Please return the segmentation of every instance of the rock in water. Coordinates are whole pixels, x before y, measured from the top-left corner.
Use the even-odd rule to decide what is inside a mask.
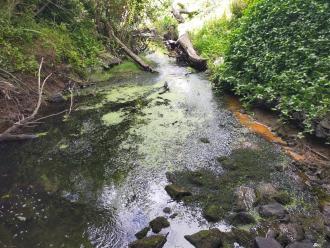
[[[270,204],[262,206],[259,209],[259,213],[262,217],[266,217],[267,218],[272,217],[283,218],[287,213],[286,209],[280,204],[278,203],[272,203],[274,204]]]
[[[255,248],[282,248],[282,247],[275,239],[271,238],[269,238],[257,237],[255,240]]]
[[[213,222],[217,222],[218,221],[222,218],[224,214],[224,210],[220,206],[216,205],[211,205],[207,207],[206,208],[203,212],[203,216],[204,216],[206,220]]]
[[[250,214],[245,212],[238,212],[240,213],[236,213],[229,217],[229,222],[233,225],[239,225],[254,224],[256,222],[254,217]]]
[[[186,240],[190,242],[191,244],[197,248],[218,248],[222,247],[223,242],[222,244],[221,234],[220,230],[219,230],[215,228],[213,229],[207,230],[203,230],[194,234],[190,235],[186,235],[184,236]]]
[[[162,248],[166,242],[167,240],[165,236],[159,235],[155,235],[146,238],[135,241],[128,245],[130,246],[127,247],[132,248]]]
[[[148,231],[149,233],[150,227],[146,227],[142,229],[142,230],[135,234],[135,236],[137,239],[141,239],[147,236]]]
[[[166,191],[171,197],[172,198],[176,200],[180,200],[184,197],[187,196],[191,196],[192,194],[184,188],[180,186],[175,184],[170,184],[172,185],[167,185],[165,188]]]
[[[171,208],[167,207],[166,206],[163,210],[164,213],[169,214],[171,213]]]
[[[156,218],[149,223],[149,224],[151,228],[154,233],[158,233],[164,228],[166,228],[170,226],[170,224],[166,218],[164,217],[158,217]]]
[[[243,211],[248,211],[252,209],[254,204],[256,200],[256,196],[253,189],[249,187],[241,186],[240,187],[236,189],[234,196],[235,197],[234,210],[238,212]]]

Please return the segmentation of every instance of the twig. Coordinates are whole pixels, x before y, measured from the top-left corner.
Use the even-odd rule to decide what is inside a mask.
[[[72,110],[73,104],[73,92],[75,85],[75,83],[73,83],[72,87],[69,88],[70,94],[70,107],[68,113],[68,115],[70,115]]]
[[[304,145],[308,150],[317,155],[325,160],[329,161],[330,159],[325,155],[317,151],[316,151],[307,145]]]
[[[3,140],[5,136],[6,137],[13,136],[11,133],[15,132],[18,128],[27,124],[36,116],[39,110],[42,103],[42,98],[44,87],[47,81],[51,76],[53,74],[49,74],[41,83],[41,72],[44,60],[44,58],[42,58],[39,66],[38,73],[38,100],[35,108],[31,115],[25,118],[24,116],[16,122],[10,127],[2,133],[0,135],[0,140]]]

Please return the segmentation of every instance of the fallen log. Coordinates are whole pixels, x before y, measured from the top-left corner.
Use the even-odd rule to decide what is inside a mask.
[[[183,53],[178,56],[184,57],[182,59],[186,60],[190,66],[191,65],[194,68],[201,71],[206,70],[207,66],[206,59],[201,58],[197,53],[193,47],[192,43],[189,37],[188,33],[184,33],[186,34],[181,35],[178,40],[177,43],[179,46]]]
[[[129,57],[139,65],[143,70],[151,72],[155,72],[155,70],[141,59],[141,58],[128,48],[115,34],[111,26],[107,22],[106,26],[108,34],[108,36],[113,38],[116,42],[116,43],[120,45],[121,47]]]

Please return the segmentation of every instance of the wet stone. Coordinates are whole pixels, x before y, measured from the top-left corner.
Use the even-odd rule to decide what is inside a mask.
[[[275,239],[271,238],[268,238],[258,237],[255,239],[254,246],[256,248],[282,248],[282,247]]]
[[[229,222],[233,225],[241,225],[254,224],[256,221],[254,217],[250,214],[245,212],[238,212],[240,213],[235,213],[229,217]]]
[[[221,206],[217,205],[210,205],[205,208],[203,212],[203,217],[204,215],[205,219],[211,222],[216,222],[220,220],[224,215],[224,211]]]
[[[153,236],[152,236],[135,241],[130,244],[129,243],[129,248],[162,248],[166,242],[167,240],[165,236],[159,235],[155,235]]]
[[[201,142],[206,144],[210,143],[209,139],[204,137],[202,138],[200,138],[200,140]]]
[[[180,186],[175,184],[170,184],[172,185],[167,185],[165,188],[166,192],[175,200],[180,200],[184,197],[186,196],[190,196],[193,194],[184,188]]]
[[[264,205],[259,208],[259,214],[263,217],[267,218],[272,217],[282,218],[286,215],[287,211],[286,210],[281,204],[277,203],[273,203],[273,204]]]
[[[214,228],[214,229],[207,230],[203,230],[194,234],[190,235],[186,235],[184,236],[186,240],[190,242],[194,247],[199,248],[217,248],[222,247],[222,240],[221,238],[222,234],[218,229]]]
[[[167,207],[166,206],[163,210],[164,213],[169,214],[171,213],[171,208]]]
[[[175,213],[169,216],[171,217],[168,218],[172,219],[176,218],[178,215],[178,213]]]
[[[135,234],[135,236],[137,239],[141,239],[147,236],[147,234],[150,230],[150,227],[146,227],[142,229],[142,230]]]
[[[151,228],[154,233],[158,233],[164,228],[166,228],[170,226],[170,224],[166,218],[164,217],[158,217],[156,218],[149,223],[149,224]]]

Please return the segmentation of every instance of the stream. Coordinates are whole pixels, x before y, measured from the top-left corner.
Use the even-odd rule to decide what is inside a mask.
[[[193,247],[183,236],[216,226],[222,231],[230,231],[230,226],[225,220],[214,223],[206,221],[202,214],[201,205],[173,201],[164,189],[168,182],[165,172],[206,170],[219,177],[225,172],[218,158],[228,156],[239,149],[251,149],[259,155],[253,161],[254,166],[251,170],[232,175],[233,187],[239,186],[239,182],[246,182],[246,178],[241,179],[242,173],[246,173],[253,184],[263,180],[271,181],[293,193],[297,198],[292,210],[304,212],[302,205],[310,204],[313,210],[313,197],[308,193],[301,191],[300,187],[294,183],[291,175],[275,169],[288,164],[290,160],[283,153],[278,145],[273,144],[252,133],[246,128],[241,126],[227,106],[222,95],[213,91],[211,83],[204,73],[196,73],[185,67],[179,67],[174,60],[164,55],[153,53],[147,56],[157,64],[158,74],[143,73],[131,75],[121,75],[111,80],[83,90],[79,94],[77,108],[68,118],[62,119],[57,117],[51,118],[37,128],[41,138],[25,142],[4,144],[0,145],[0,247],[79,247],[116,248],[125,247],[137,238],[133,235],[148,225],[149,221],[159,216],[168,216],[162,211],[166,207],[170,207],[172,212],[178,214],[176,218],[170,219],[170,227],[162,230],[162,234],[168,234],[166,248],[186,248]],[[163,86],[166,81],[170,90],[163,93]]]

